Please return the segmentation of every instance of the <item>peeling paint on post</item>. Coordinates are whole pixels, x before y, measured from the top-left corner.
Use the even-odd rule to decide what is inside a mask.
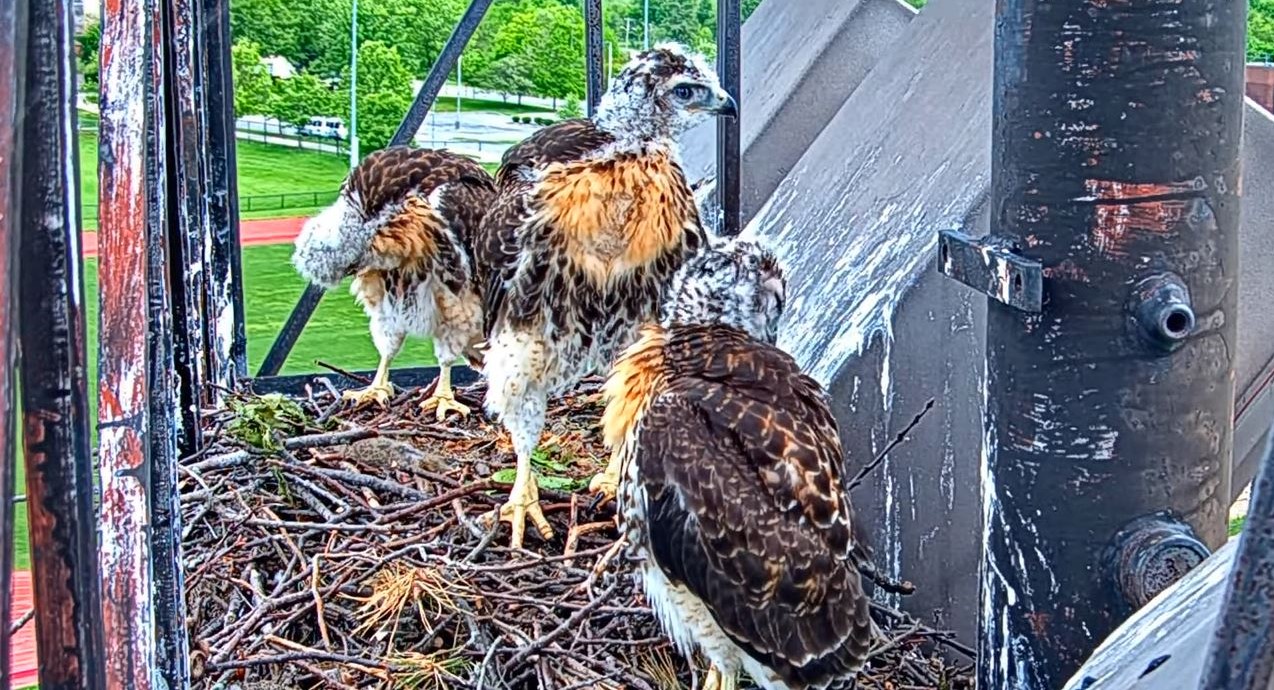
[[[209,195],[204,185],[203,158],[208,150],[202,108],[204,101],[203,77],[199,63],[201,37],[199,8],[195,0],[168,0],[165,9],[167,38],[164,42],[169,123],[167,129],[173,140],[173,157],[169,172],[175,199],[170,248],[173,293],[171,318],[174,330],[173,355],[180,380],[180,430],[182,447],[188,452],[196,451],[199,439],[198,416],[210,361],[217,358],[205,338],[203,311],[206,275],[205,246],[205,228],[209,227]]]
[[[181,0],[197,13],[193,18],[199,24],[191,30],[198,41],[197,63],[190,68],[201,72],[190,76],[196,85],[196,102],[204,136],[200,139],[202,150],[205,200],[207,204],[206,226],[203,230],[203,256],[207,263],[204,282],[207,294],[204,320],[207,363],[207,382],[219,387],[211,392],[210,400],[215,401],[238,380],[248,376],[237,188],[229,0]]]
[[[181,526],[177,476],[179,454],[193,452],[199,434],[197,409],[202,368],[203,340],[188,331],[185,311],[187,307],[199,309],[201,296],[191,296],[191,263],[187,251],[187,229],[199,235],[199,224],[190,225],[187,203],[191,185],[198,189],[198,170],[184,168],[188,135],[199,136],[190,131],[183,109],[196,103],[193,94],[187,95],[184,87],[194,85],[184,77],[192,64],[186,46],[176,43],[174,7],[163,0],[140,0],[148,16],[156,18],[150,29],[148,115],[145,125],[146,146],[146,201],[147,377],[148,425],[146,429],[148,479],[147,497],[152,588],[150,595],[156,638],[154,672],[170,688],[185,688],[189,683],[183,576],[181,572]],[[195,182],[185,179],[191,172],[197,176]],[[197,236],[190,244],[198,246]]]
[[[152,70],[159,19],[143,3],[124,0],[107,0],[103,4],[99,170],[99,274],[100,292],[99,361],[99,438],[102,599],[105,646],[105,681],[107,687],[149,690],[156,665],[147,496],[150,479],[147,457],[148,409],[148,375],[147,232],[154,201],[164,193],[147,174],[147,126],[154,118],[152,104],[157,92]]]
[[[0,594],[0,651],[0,679],[10,679],[10,637],[7,624],[11,619],[10,583],[13,566],[13,545],[14,523],[13,509],[14,483],[16,391],[14,385],[14,375],[17,370],[15,312],[15,294],[18,288],[17,237],[21,209],[19,189],[22,176],[22,152],[19,146],[18,126],[0,126]],[[0,1],[0,117],[4,123],[19,123],[24,107],[24,70],[29,7],[25,0]]]
[[[40,658],[39,681],[40,687],[90,689],[103,688],[97,536],[87,400],[83,275],[81,265],[78,180],[79,164],[75,138],[73,24],[71,3],[66,0],[49,0],[32,4],[26,73],[26,117],[22,119],[24,158],[22,192],[25,200],[21,226],[22,281],[19,293],[22,385],[27,493],[35,599],[39,604],[34,626]]]
[[[1033,314],[988,302],[986,440],[983,468],[984,535],[978,686],[1008,690],[1059,687],[1129,611],[1114,583],[1112,538],[1136,519],[1161,511],[1186,522],[1213,549],[1224,542],[1233,413],[1240,130],[1243,99],[1244,3],[1183,3],[1166,0],[1058,2],[997,0],[991,231],[1045,266],[1042,313]],[[1145,280],[1157,274],[1180,276],[1185,288],[1150,305],[1139,297]],[[1142,337],[1148,312],[1182,328],[1170,349]],[[1187,308],[1198,320],[1184,326]]]

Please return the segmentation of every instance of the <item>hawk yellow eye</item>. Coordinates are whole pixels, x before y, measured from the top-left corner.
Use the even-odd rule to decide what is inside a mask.
[[[682,100],[690,100],[694,94],[693,88],[687,85],[678,85],[673,90],[673,95]]]

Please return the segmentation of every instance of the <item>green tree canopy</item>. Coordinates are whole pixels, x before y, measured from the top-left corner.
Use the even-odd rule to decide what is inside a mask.
[[[324,82],[308,72],[302,72],[288,79],[278,79],[274,81],[269,115],[283,123],[298,127],[304,126],[312,117],[335,115],[338,109],[335,102],[335,95]]]
[[[305,5],[287,0],[234,0],[230,5],[232,27],[235,39],[255,43],[263,55],[281,55],[298,66],[306,64],[312,57],[302,49],[303,43],[302,39],[309,16],[304,9]]]
[[[237,116],[253,114],[268,114],[271,100],[272,80],[266,68],[261,62],[261,47],[252,41],[239,40],[232,47],[233,91],[235,111]]]
[[[1274,61],[1274,0],[1252,0],[1249,10],[1248,22],[1247,49],[1248,56],[1250,60]]]
[[[368,41],[360,46],[358,57],[357,94],[358,109],[357,126],[361,156],[388,145],[413,100],[412,79],[409,71],[397,49],[379,41]],[[344,90],[348,92],[349,72],[347,68],[342,75]],[[343,105],[342,114],[348,123],[348,105]]]

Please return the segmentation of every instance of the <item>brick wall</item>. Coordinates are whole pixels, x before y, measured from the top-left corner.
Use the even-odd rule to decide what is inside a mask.
[[[1267,110],[1274,112],[1274,65],[1264,64],[1248,64],[1246,68],[1246,94]]]

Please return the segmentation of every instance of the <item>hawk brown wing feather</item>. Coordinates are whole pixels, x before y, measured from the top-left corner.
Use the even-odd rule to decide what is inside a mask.
[[[525,175],[550,164],[577,160],[586,154],[614,141],[613,136],[585,118],[562,121],[538,130],[525,140],[507,150],[496,175],[497,195],[483,221],[479,235],[474,242],[475,256],[484,297],[485,331],[488,335],[506,307],[507,285],[516,270],[524,245],[535,238],[520,237],[519,232],[528,217],[527,195],[532,186]]]
[[[391,264],[402,268],[438,270],[440,277],[450,290],[457,291],[471,278],[467,266],[472,264],[472,238],[495,193],[494,179],[476,161],[447,151],[396,146],[370,153],[345,181],[345,192],[355,196],[364,222],[393,209],[372,239],[371,252],[376,255],[348,268],[347,274],[357,274],[371,264],[384,266],[384,259],[391,259]],[[433,208],[426,198],[445,184],[438,209]]]
[[[668,383],[641,418],[635,457],[647,495],[647,528],[654,560],[672,581],[683,584],[704,601],[725,633],[740,647],[793,684],[821,686],[850,677],[865,656],[871,639],[871,623],[853,551],[852,509],[841,493],[841,448],[833,419],[818,384],[803,374],[787,354],[726,327],[674,328],[663,351]]]
[[[483,187],[493,188],[492,178],[480,165],[470,159],[442,150],[416,148],[405,146],[394,146],[371,153],[351,173],[345,183],[348,190],[357,194],[364,220],[370,219],[392,204],[401,202],[411,194],[427,195],[440,185],[460,180]]]

